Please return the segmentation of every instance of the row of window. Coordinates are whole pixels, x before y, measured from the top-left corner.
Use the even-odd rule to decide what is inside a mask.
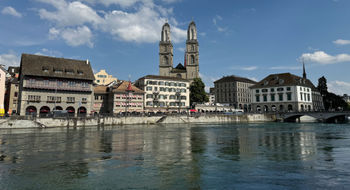
[[[142,107],[142,105],[116,105],[116,107]]]
[[[73,74],[75,73],[73,69],[65,69],[57,68],[53,68],[53,72],[57,74],[62,74],[64,72],[67,74]],[[49,67],[43,66],[42,69],[43,72],[49,72],[50,68]],[[83,75],[83,71],[81,70],[77,70],[77,74],[82,75]]]
[[[163,94],[157,95],[151,94],[147,94],[146,97],[148,99],[168,99],[168,95],[161,95]],[[179,97],[175,95],[171,95],[170,94],[169,99],[179,99]],[[181,101],[182,100],[186,100],[187,99],[186,96],[180,96]]]
[[[52,80],[43,80],[29,79],[28,82],[31,85],[37,85],[54,86],[65,86],[74,87],[78,87],[80,86],[84,88],[88,88],[89,87],[89,83],[85,82],[77,83],[79,82],[71,81],[66,82],[59,80],[58,81]]]
[[[303,102],[303,100],[306,101],[310,101],[310,94],[300,92],[300,98]]]
[[[159,107],[167,107],[167,105],[171,106],[172,107],[177,106],[175,107],[183,106],[184,108],[185,104],[186,103],[182,102],[158,102],[156,103],[152,101],[147,101],[146,104],[146,106],[154,106],[152,105]]]
[[[171,88],[163,87],[159,87],[159,91],[163,92],[184,92],[185,94],[186,90],[187,89],[181,88],[182,89],[178,88]],[[146,91],[154,91],[152,90],[153,88],[155,92],[156,91],[158,91],[158,87],[154,87],[148,86],[147,88],[146,86]]]
[[[279,102],[280,101],[284,101],[284,95],[283,93],[279,93],[276,98],[276,95],[277,94],[270,94],[270,101],[275,102],[273,101],[277,101],[276,99],[277,97]],[[292,94],[290,93],[286,93],[287,97],[288,98],[285,100],[290,101],[292,100]],[[267,102],[268,100],[268,95],[264,94],[263,96],[262,94],[263,100],[263,102]],[[256,102],[260,102],[260,97],[261,97],[260,95],[256,95]]]
[[[62,102],[61,97],[55,96],[47,96],[47,103],[60,103]],[[30,102],[41,102],[41,96],[35,95],[28,95],[28,97],[27,101]],[[69,103],[75,103],[75,97],[67,97],[66,102]],[[83,97],[80,102],[84,104],[87,103],[87,98]]]
[[[309,88],[301,87],[300,86],[300,91],[304,91],[309,92],[310,89]]]
[[[172,82],[156,81],[152,81],[150,80],[146,82],[148,83],[146,84],[151,85],[158,85],[169,86],[182,87],[186,87],[186,83],[180,83]]]
[[[280,88],[276,88],[277,93],[278,92],[281,92],[285,90],[285,88],[283,87],[278,87]],[[269,92],[269,89],[265,88],[267,89],[261,89],[262,94],[263,93],[265,93]],[[286,91],[291,91],[291,87],[286,87]],[[275,88],[270,88],[270,92],[275,92]],[[260,93],[260,90],[258,89],[256,89],[256,93]]]

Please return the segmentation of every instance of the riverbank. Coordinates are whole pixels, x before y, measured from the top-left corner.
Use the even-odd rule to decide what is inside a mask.
[[[193,123],[234,123],[261,122],[269,122],[276,121],[276,117],[274,115],[264,114],[245,114],[243,115],[211,115],[189,116],[164,116],[142,117],[105,117],[83,118],[36,118],[32,120],[16,119],[11,119],[11,118],[0,120],[0,128],[6,128],[4,129],[15,128],[34,128],[57,127],[77,127],[92,126],[125,125],[139,125],[166,124],[170,124]]]

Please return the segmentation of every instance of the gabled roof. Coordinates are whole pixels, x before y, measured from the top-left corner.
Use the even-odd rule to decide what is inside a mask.
[[[177,69],[182,70],[186,70],[186,68],[180,63],[174,68]]]
[[[243,82],[255,84],[258,82],[249,79],[247,78],[237,76],[233,75],[229,76],[225,76],[220,79],[215,81],[214,83],[229,82],[235,82],[233,81]]]
[[[297,86],[295,85],[302,86],[306,86],[311,88],[314,90],[316,90],[316,88],[309,79],[305,79],[301,77],[294,75],[290,73],[282,73],[278,74],[272,74],[266,77],[260,81],[255,85],[251,86],[251,88],[277,87],[280,86]]]
[[[128,87],[132,89],[133,91],[133,93],[143,93],[145,92],[141,90],[132,84],[128,81],[124,81],[117,84],[117,85],[112,87],[112,92],[123,92],[123,93],[127,92]],[[131,86],[129,87],[129,83]]]
[[[94,75],[90,64],[88,61],[51,57],[38,55],[26,54],[22,54],[20,71],[21,75],[48,77],[67,78],[71,79],[94,80]]]
[[[99,86],[95,86],[94,89],[94,93],[97,94],[102,94],[107,93],[108,90],[108,86],[102,85],[97,85]]]

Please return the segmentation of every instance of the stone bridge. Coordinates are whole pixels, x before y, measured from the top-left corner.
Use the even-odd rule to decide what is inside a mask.
[[[318,120],[318,121],[325,122],[336,123],[345,122],[347,119],[347,117],[350,117],[350,111],[331,111],[327,112],[325,111],[323,112],[291,112],[277,113],[276,115],[278,119],[288,122],[291,122],[300,121],[300,117],[305,116],[309,116],[314,118]]]

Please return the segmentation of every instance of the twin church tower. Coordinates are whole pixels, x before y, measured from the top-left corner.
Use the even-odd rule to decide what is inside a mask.
[[[195,78],[199,78],[199,45],[197,39],[197,32],[195,23],[193,21],[188,25],[187,35],[185,55],[184,64],[183,66],[180,62],[174,69],[173,64],[173,46],[171,40],[170,24],[166,23],[162,26],[161,39],[159,45],[159,76],[165,76],[176,77],[190,80],[191,82]]]

